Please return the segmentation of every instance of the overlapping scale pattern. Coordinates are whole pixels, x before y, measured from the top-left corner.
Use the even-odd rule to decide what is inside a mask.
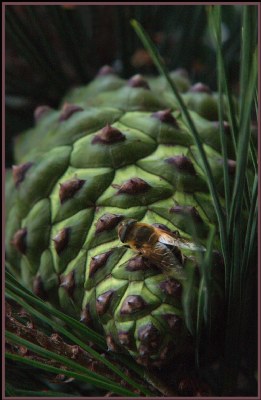
[[[178,281],[170,274],[166,275],[141,257],[122,246],[117,237],[117,225],[123,218],[132,218],[151,224],[157,223],[190,239],[195,238],[203,244],[207,238],[210,225],[216,224],[214,211],[205,178],[200,165],[200,160],[192,137],[173,98],[166,92],[160,78],[148,82],[139,75],[125,82],[109,70],[104,71],[87,87],[76,89],[68,95],[59,112],[45,106],[39,107],[35,112],[36,126],[18,138],[15,149],[16,165],[13,169],[13,182],[7,185],[7,212],[6,247],[8,268],[27,286],[40,296],[106,335],[109,350],[130,352],[141,364],[148,366],[160,366],[176,354],[185,350],[190,340],[189,333],[185,325],[181,294],[188,290],[186,282]],[[173,76],[189,106],[201,114],[191,111],[191,115],[205,145],[221,197],[223,192],[222,159],[220,155],[219,124],[215,121],[213,109],[216,105],[213,95],[201,86],[190,88],[189,80],[180,73]],[[184,269],[198,273],[195,256],[184,254]],[[231,180],[235,169],[232,147],[230,145],[231,167]],[[230,143],[229,129],[226,125],[227,138]],[[204,118],[210,109],[210,120]],[[214,245],[219,248],[218,238]],[[211,96],[211,103],[205,96]]]

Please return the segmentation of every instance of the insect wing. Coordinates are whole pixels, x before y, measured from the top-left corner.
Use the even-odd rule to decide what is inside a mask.
[[[164,272],[174,272],[179,279],[184,279],[184,273],[183,268],[177,258],[169,248],[164,244],[158,241],[153,247],[149,246],[143,246],[140,250],[141,254],[148,259]]]
[[[161,243],[174,246],[178,246],[178,238],[176,238],[173,234],[173,236],[166,232],[159,229],[158,230],[159,235],[158,237],[158,241]]]
[[[186,249],[194,251],[206,251],[205,247],[202,246],[198,244],[196,244],[192,242],[180,239],[177,239],[176,244],[177,242],[176,246],[180,248]]]
[[[186,240],[175,236],[167,233],[159,229],[160,233],[158,239],[158,241],[164,244],[171,245],[175,246],[179,248],[186,249],[194,251],[205,251],[206,249],[202,246]]]

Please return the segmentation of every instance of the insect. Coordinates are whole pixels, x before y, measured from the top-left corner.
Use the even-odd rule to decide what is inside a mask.
[[[149,224],[139,222],[134,219],[124,219],[118,226],[118,232],[119,238],[126,246],[139,253],[145,258],[152,262],[155,265],[164,272],[174,270],[180,277],[184,277],[184,273],[182,265],[182,259],[179,258],[177,252],[178,248],[188,249],[194,251],[205,251],[205,247],[196,244],[178,236],[178,234],[167,231]]]

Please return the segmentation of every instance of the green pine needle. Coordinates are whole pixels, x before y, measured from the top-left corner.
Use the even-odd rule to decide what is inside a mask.
[[[82,324],[70,317],[57,310],[53,307],[48,305],[28,291],[23,289],[21,285],[12,283],[15,282],[14,278],[7,272],[6,291],[7,296],[15,301],[31,314],[43,321],[53,329],[69,339],[75,344],[79,346],[93,357],[108,367],[112,371],[123,379],[128,383],[142,392],[140,393],[151,394],[148,390],[137,383],[130,378],[106,358],[102,356],[65,328],[48,316],[43,313],[47,313],[61,319],[63,321],[70,327],[74,329],[78,328],[83,332],[86,328]],[[87,327],[86,334],[86,341],[93,341],[100,345],[99,335]],[[135,372],[142,374],[142,369],[133,362],[128,362],[128,367],[132,367]],[[124,363],[125,359],[123,357],[122,362]],[[103,345],[101,349],[105,350]]]
[[[237,379],[242,351],[240,346],[244,324],[243,306],[245,302],[246,292],[244,288],[244,280],[249,274],[250,260],[255,250],[255,243],[257,232],[257,172],[256,149],[252,139],[250,122],[254,105],[257,111],[257,65],[256,34],[257,30],[256,7],[244,6],[243,21],[240,86],[241,90],[239,109],[235,107],[229,87],[225,65],[221,35],[222,11],[221,6],[212,6],[207,8],[208,12],[209,26],[215,39],[217,56],[217,73],[219,95],[218,106],[219,111],[220,135],[223,158],[223,169],[225,196],[225,210],[221,206],[210,167],[203,147],[197,131],[186,107],[174,84],[170,78],[166,67],[150,38],[139,23],[133,20],[132,25],[144,46],[149,52],[160,74],[164,76],[170,86],[187,122],[201,157],[202,165],[207,177],[210,192],[212,196],[218,220],[221,244],[225,265],[225,280],[227,315],[226,347],[223,371],[223,394],[232,393]],[[199,364],[199,348],[201,332],[204,319],[208,314],[208,276],[204,268],[199,290],[196,331],[197,353],[197,361]],[[233,187],[230,186],[228,171],[228,155],[227,146],[223,123],[225,105],[227,109],[227,116],[229,121],[236,160],[236,173]],[[184,301],[184,307],[185,311],[189,308],[190,299],[185,296]],[[252,166],[255,174],[253,180],[247,170]],[[244,206],[249,211],[248,219],[245,225]],[[185,312],[188,326],[192,324],[190,314]]]
[[[131,23],[137,34],[139,36],[145,47],[149,52],[160,74],[165,77],[166,80],[170,86],[183,113],[186,121],[191,132],[199,152],[204,170],[206,174],[210,192],[212,197],[218,220],[220,233],[221,244],[225,263],[227,265],[229,260],[228,249],[228,245],[224,212],[221,206],[215,183],[203,145],[192,119],[186,106],[174,83],[171,79],[165,66],[155,46],[141,25],[136,21],[132,19]]]

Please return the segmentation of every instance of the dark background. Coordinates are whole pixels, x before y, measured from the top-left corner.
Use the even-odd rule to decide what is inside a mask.
[[[46,104],[56,108],[62,97],[70,87],[85,84],[92,80],[100,67],[106,64],[112,65],[122,77],[126,78],[136,73],[147,74],[157,74],[155,67],[130,24],[130,20],[134,18],[141,23],[159,49],[170,71],[176,68],[186,68],[193,82],[202,81],[208,84],[212,90],[216,90],[216,67],[215,50],[208,31],[206,6],[197,5],[193,6],[126,6],[76,6],[70,5],[60,6],[56,5],[48,6],[10,6],[6,5],[6,162],[8,167],[13,163],[12,144],[13,136],[33,125],[33,111],[37,105]],[[242,6],[222,6],[224,49],[230,85],[236,92],[239,72],[240,29]]]

